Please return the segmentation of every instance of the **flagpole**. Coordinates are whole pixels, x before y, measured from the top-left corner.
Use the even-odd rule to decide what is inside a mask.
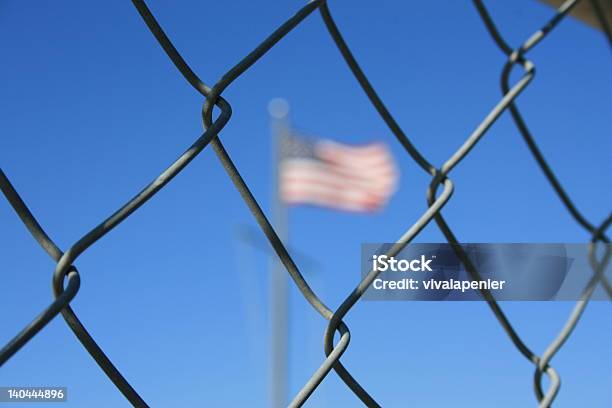
[[[286,406],[287,402],[288,378],[288,319],[289,297],[288,276],[282,264],[275,254],[271,259],[270,289],[269,308],[270,306],[271,341],[270,404],[271,408],[281,408]],[[283,244],[288,245],[288,215],[287,208],[282,200],[280,192],[280,172],[279,168],[282,152],[282,140],[290,133],[289,116],[289,104],[285,99],[277,98],[271,100],[268,106],[271,121],[273,169],[272,174],[273,185],[272,206],[272,224]]]

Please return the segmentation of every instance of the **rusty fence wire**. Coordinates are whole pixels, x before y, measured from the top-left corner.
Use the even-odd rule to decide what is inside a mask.
[[[610,243],[605,231],[612,222],[612,212],[599,226],[587,220],[573,203],[539,149],[517,105],[517,98],[535,77],[535,66],[527,57],[528,53],[552,32],[581,0],[566,0],[548,21],[517,48],[513,48],[507,43],[481,0],[472,0],[489,34],[506,59],[501,72],[501,98],[453,155],[439,167],[429,162],[412,143],[381,100],[352,54],[332,16],[326,0],[312,0],[274,31],[252,51],[227,72],[211,87],[205,84],[181,56],[142,0],[132,0],[144,22],[169,58],[191,86],[204,97],[202,111],[203,133],[182,155],[140,192],[63,252],[46,233],[0,168],[0,189],[34,238],[57,264],[52,278],[54,301],[0,350],[0,367],[17,352],[50,321],[60,313],[70,328],[91,356],[118,389],[134,407],[149,406],[117,369],[91,336],[70,305],[79,290],[81,275],[74,265],[78,257],[150,199],[188,165],[205,148],[210,145],[302,295],[328,323],[324,338],[325,359],[290,403],[290,407],[301,407],[332,369],[358,398],[368,407],[380,406],[339,360],[349,345],[350,332],[343,319],[377,276],[378,271],[370,271],[336,310],[330,309],[311,288],[283,244],[222,144],[220,133],[231,117],[231,105],[222,96],[223,91],[288,33],[317,9],[331,37],[355,78],[382,119],[413,161],[432,177],[426,194],[428,208],[396,242],[388,252],[389,257],[395,255],[416,237],[429,222],[435,222],[473,279],[480,280],[479,273],[458,244],[458,240],[442,213],[452,194],[454,187],[449,175],[505,111],[509,111],[518,130],[548,181],[570,214],[590,236],[590,260],[593,276],[560,332],[541,355],[535,354],[522,339],[491,294],[486,290],[480,290],[493,314],[519,353],[534,365],[533,384],[539,407],[550,407],[560,388],[560,377],[550,363],[575,328],[596,286],[600,283],[612,299],[612,287],[603,274],[612,252],[608,244],[604,254],[598,258],[597,243]],[[610,42],[610,27],[597,0],[583,0],[589,2]],[[522,76],[513,85],[509,76],[515,67],[522,70]],[[544,374],[549,378],[547,390],[542,384]],[[219,114],[212,115],[216,105]]]

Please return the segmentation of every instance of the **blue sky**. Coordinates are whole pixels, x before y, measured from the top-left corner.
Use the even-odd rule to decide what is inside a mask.
[[[0,2],[1,93],[0,102],[0,164],[51,237],[65,250],[155,177],[201,134],[201,97],[183,80],[154,40],[130,2],[6,2]],[[236,227],[256,224],[211,150],[207,149],[155,198],[77,259],[82,285],[72,305],[96,341],[151,406],[265,406],[267,397],[267,257],[235,241]],[[290,214],[291,246],[317,260],[303,272],[326,303],[336,308],[359,280],[360,243],[396,240],[426,209],[427,176],[407,157],[361,91],[329,37],[319,15],[315,12],[223,93],[235,112],[220,137],[263,208],[270,209],[271,152],[267,102],[278,95],[289,99],[293,124],[307,132],[346,142],[387,141],[401,169],[400,189],[384,211],[375,215],[356,215],[311,208],[293,208]],[[473,6],[462,2],[359,2],[329,4],[338,24],[366,73],[412,141],[433,163],[441,164],[463,141],[500,98],[499,74],[505,59],[488,36]],[[341,360],[384,407],[423,406],[534,406],[531,365],[516,351],[484,303],[359,302],[345,319],[352,332],[351,345]],[[580,210],[596,224],[609,214],[612,194],[608,181],[612,168],[610,51],[602,34],[575,21],[566,21],[530,54],[537,67],[537,76],[518,102],[546,157]],[[590,238],[570,217],[534,162],[510,118],[506,113],[452,175],[457,190],[443,212],[461,242],[585,242]],[[239,0],[235,2],[152,2],[148,4],[179,50],[204,81],[212,83],[304,4],[296,1],[260,3]],[[129,406],[58,316],[0,370],[0,385],[68,385],[70,407]],[[3,265],[0,342],[4,344],[51,301],[52,260],[36,244],[5,200],[0,199],[0,251]],[[603,407],[612,405],[610,305],[604,301],[589,305],[579,327],[552,363],[563,379],[556,407]],[[290,395],[294,395],[323,360],[322,339],[325,323],[291,287]],[[573,303],[514,302],[502,306],[532,350],[541,353],[563,325]],[[552,10],[533,0],[490,2],[491,13],[511,45],[517,46],[549,18]],[[359,406],[359,402],[332,372],[311,398],[309,407]],[[432,223],[418,238],[418,242],[441,242],[443,236]]]

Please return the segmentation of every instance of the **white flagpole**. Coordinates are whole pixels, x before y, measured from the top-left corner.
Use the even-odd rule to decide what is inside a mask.
[[[271,357],[270,390],[270,408],[281,408],[286,406],[287,402],[288,378],[288,311],[289,305],[288,276],[284,267],[274,253],[271,260],[270,291],[269,299],[271,332]],[[290,131],[289,116],[289,103],[285,100],[278,97],[270,101],[268,108],[271,119],[273,170],[272,224],[281,240],[286,246],[288,242],[288,217],[287,208],[281,199],[279,178],[280,174],[279,166],[281,157],[282,139],[288,136]]]

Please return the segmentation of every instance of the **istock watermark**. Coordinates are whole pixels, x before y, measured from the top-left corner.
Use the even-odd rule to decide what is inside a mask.
[[[375,275],[364,296],[365,300],[483,300],[485,290],[498,300],[578,300],[592,286],[591,300],[609,299],[601,284],[605,280],[611,281],[610,265],[604,265],[597,275],[589,261],[589,244],[526,244],[522,243],[498,244],[477,243],[453,246],[449,244],[409,244],[398,254],[388,254],[393,244],[362,244],[362,278],[371,273]],[[457,255],[457,250],[463,251],[479,275],[473,276],[468,271]],[[597,247],[598,259],[603,259],[604,252],[612,250],[611,244],[602,244]]]
[[[410,271],[433,271],[429,265],[436,256],[434,255],[429,260],[422,254],[420,259],[414,259],[410,260],[402,259],[396,259],[392,256],[382,255],[373,255],[373,259],[372,268],[377,271],[385,271],[389,270],[394,271],[403,271],[401,272]]]

